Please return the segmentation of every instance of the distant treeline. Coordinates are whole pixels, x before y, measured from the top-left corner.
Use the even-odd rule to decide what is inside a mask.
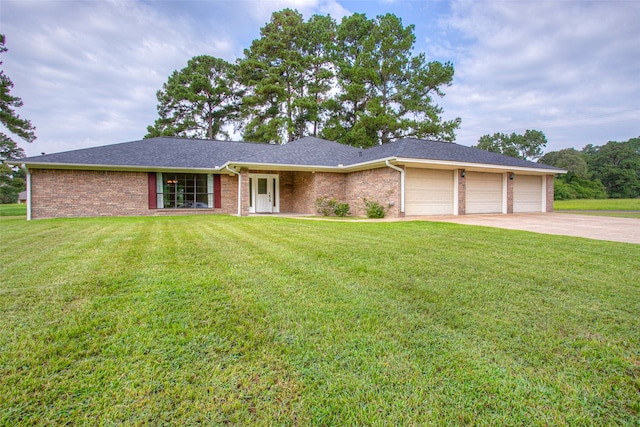
[[[572,148],[546,153],[538,162],[568,170],[567,174],[558,176],[555,180],[555,200],[606,198],[640,198],[640,137],[623,142],[611,141],[602,146],[587,145],[580,151]]]

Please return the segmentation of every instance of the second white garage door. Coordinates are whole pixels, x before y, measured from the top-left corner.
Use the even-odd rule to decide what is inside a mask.
[[[409,168],[406,170],[405,193],[405,207],[406,215],[449,215],[453,214],[454,193],[453,189],[454,185],[454,178],[453,171],[447,170],[419,169],[417,168]]]
[[[465,213],[470,214],[495,213],[503,213],[503,174],[495,173],[467,172],[466,179],[466,196]]]
[[[540,176],[516,175],[514,180],[513,189],[513,209],[514,213],[531,212],[541,212],[542,208],[542,177]]]

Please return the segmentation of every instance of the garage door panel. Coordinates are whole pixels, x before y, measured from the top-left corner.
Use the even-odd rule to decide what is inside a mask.
[[[502,213],[503,209],[503,175],[498,173],[467,172],[466,181],[465,213],[470,214],[493,213]]]
[[[453,171],[425,169],[408,168],[406,173],[405,190],[405,209],[407,215],[448,215],[453,214]]]
[[[542,212],[542,177],[538,176],[516,175],[514,180],[513,189],[513,209],[514,213],[538,212]]]

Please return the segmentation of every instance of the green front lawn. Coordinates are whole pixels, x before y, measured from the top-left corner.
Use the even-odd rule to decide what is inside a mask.
[[[591,216],[603,216],[610,217],[631,218],[640,218],[640,212],[632,211],[618,211],[614,212],[606,211],[559,211],[559,213],[570,214],[577,214]]]
[[[44,220],[5,219],[1,224],[0,287],[0,425],[196,425],[605,425],[637,425],[640,421],[640,245],[626,244],[443,223],[414,222],[370,223],[214,216]]]
[[[573,200],[559,200],[554,202],[554,209],[559,210],[636,210],[640,211],[640,199],[577,199]]]
[[[5,216],[26,216],[26,204],[0,204],[0,217]]]

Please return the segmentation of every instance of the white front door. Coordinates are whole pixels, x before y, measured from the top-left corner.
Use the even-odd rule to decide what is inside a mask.
[[[249,202],[249,213],[280,213],[279,196],[279,174],[249,174],[249,191],[250,195]]]
[[[256,194],[255,198],[256,202],[256,213],[272,213],[274,204],[273,201],[274,196],[273,192],[274,192],[273,178],[263,177],[256,177]]]

